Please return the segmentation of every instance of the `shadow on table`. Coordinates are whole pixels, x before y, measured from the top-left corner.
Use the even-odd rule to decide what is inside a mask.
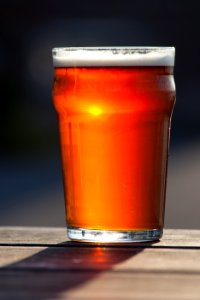
[[[63,295],[68,296],[68,291],[85,284],[94,279],[105,271],[111,270],[121,263],[135,256],[145,248],[139,245],[133,247],[127,246],[97,246],[70,242],[66,242],[48,248],[44,250],[40,251],[40,247],[16,247],[16,251],[21,251],[27,258],[1,268],[1,293],[5,299],[35,299],[39,300],[52,299],[60,299]]]

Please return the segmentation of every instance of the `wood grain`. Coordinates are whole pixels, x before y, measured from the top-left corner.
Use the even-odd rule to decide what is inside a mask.
[[[68,272],[40,272],[35,273],[30,271],[26,272],[19,272],[16,277],[16,272],[12,271],[0,271],[0,299],[3,300],[36,300],[56,299],[63,300],[78,300],[85,299],[100,300],[104,299],[121,300],[131,299],[144,300],[167,300],[171,299],[176,300],[199,300],[199,288],[200,276],[192,274],[180,274],[131,272],[111,272],[107,271],[98,274],[93,272],[75,272],[75,274]]]
[[[200,251],[188,249],[188,251],[176,249],[143,249],[143,250],[127,248],[91,248],[62,248],[52,247],[48,248],[28,247],[0,247],[0,267],[14,269],[53,270],[51,269],[62,270],[75,270],[82,271],[95,270],[100,271],[104,270],[123,271],[135,271],[133,270],[152,272],[161,272],[165,271],[170,272],[187,272],[200,273]]]
[[[119,245],[99,245],[71,242],[67,240],[65,228],[44,228],[2,227],[0,231],[0,300],[51,300],[55,299],[82,300],[90,299],[101,300],[124,300],[128,299],[147,300],[200,300],[200,230],[165,230],[164,238],[155,244],[147,243]]]
[[[47,246],[55,245],[63,243],[69,243],[63,246],[80,246],[80,243],[73,243],[68,240],[66,233],[66,228],[54,228],[48,227],[44,228],[30,227],[0,227],[0,244],[10,244],[12,245],[16,244],[21,245],[25,244],[36,245],[49,245]],[[140,243],[139,246],[142,247],[200,247],[200,230],[185,230],[181,229],[179,230],[169,229],[165,229],[164,232],[163,238],[159,241],[153,244],[149,243]],[[126,245],[128,247],[138,246],[138,244],[131,243]],[[84,246],[84,243],[81,244]]]

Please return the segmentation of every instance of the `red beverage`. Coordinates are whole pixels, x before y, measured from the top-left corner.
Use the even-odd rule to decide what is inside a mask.
[[[83,229],[89,232],[127,232],[132,235],[143,232],[163,231],[167,165],[170,121],[175,99],[175,90],[173,76],[173,66],[167,65],[112,66],[108,65],[104,66],[99,66],[82,66],[78,67],[66,66],[56,66],[53,94],[54,105],[58,114],[60,135],[66,206],[66,213],[68,229],[74,231],[76,240],[76,228],[79,232]],[[96,240],[85,237],[85,232],[82,236],[82,240]],[[141,240],[137,236],[136,240]]]

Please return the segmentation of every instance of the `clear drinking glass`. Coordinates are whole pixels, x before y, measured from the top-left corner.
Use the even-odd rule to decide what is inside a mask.
[[[175,101],[175,87],[173,75],[175,49],[171,47],[90,47],[86,48],[53,48],[54,77],[53,94],[53,102],[58,115],[66,210],[67,231],[69,239],[87,242],[129,242],[158,240],[162,235],[164,220],[164,215],[168,151],[171,117]]]

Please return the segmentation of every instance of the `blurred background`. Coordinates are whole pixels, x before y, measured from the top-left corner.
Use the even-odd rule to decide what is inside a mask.
[[[51,49],[56,46],[106,46],[110,45],[159,46],[176,46],[176,58],[175,77],[177,89],[177,101],[173,117],[168,179],[166,210],[166,228],[200,228],[200,101],[199,97],[200,77],[200,20],[199,16],[200,2],[191,0],[187,1],[143,1],[125,0],[121,1],[61,0],[57,2],[53,1],[24,1],[0,0],[0,75],[1,92],[0,127],[0,225],[63,226],[65,222],[61,167],[56,114],[53,107],[51,96],[53,73]]]

